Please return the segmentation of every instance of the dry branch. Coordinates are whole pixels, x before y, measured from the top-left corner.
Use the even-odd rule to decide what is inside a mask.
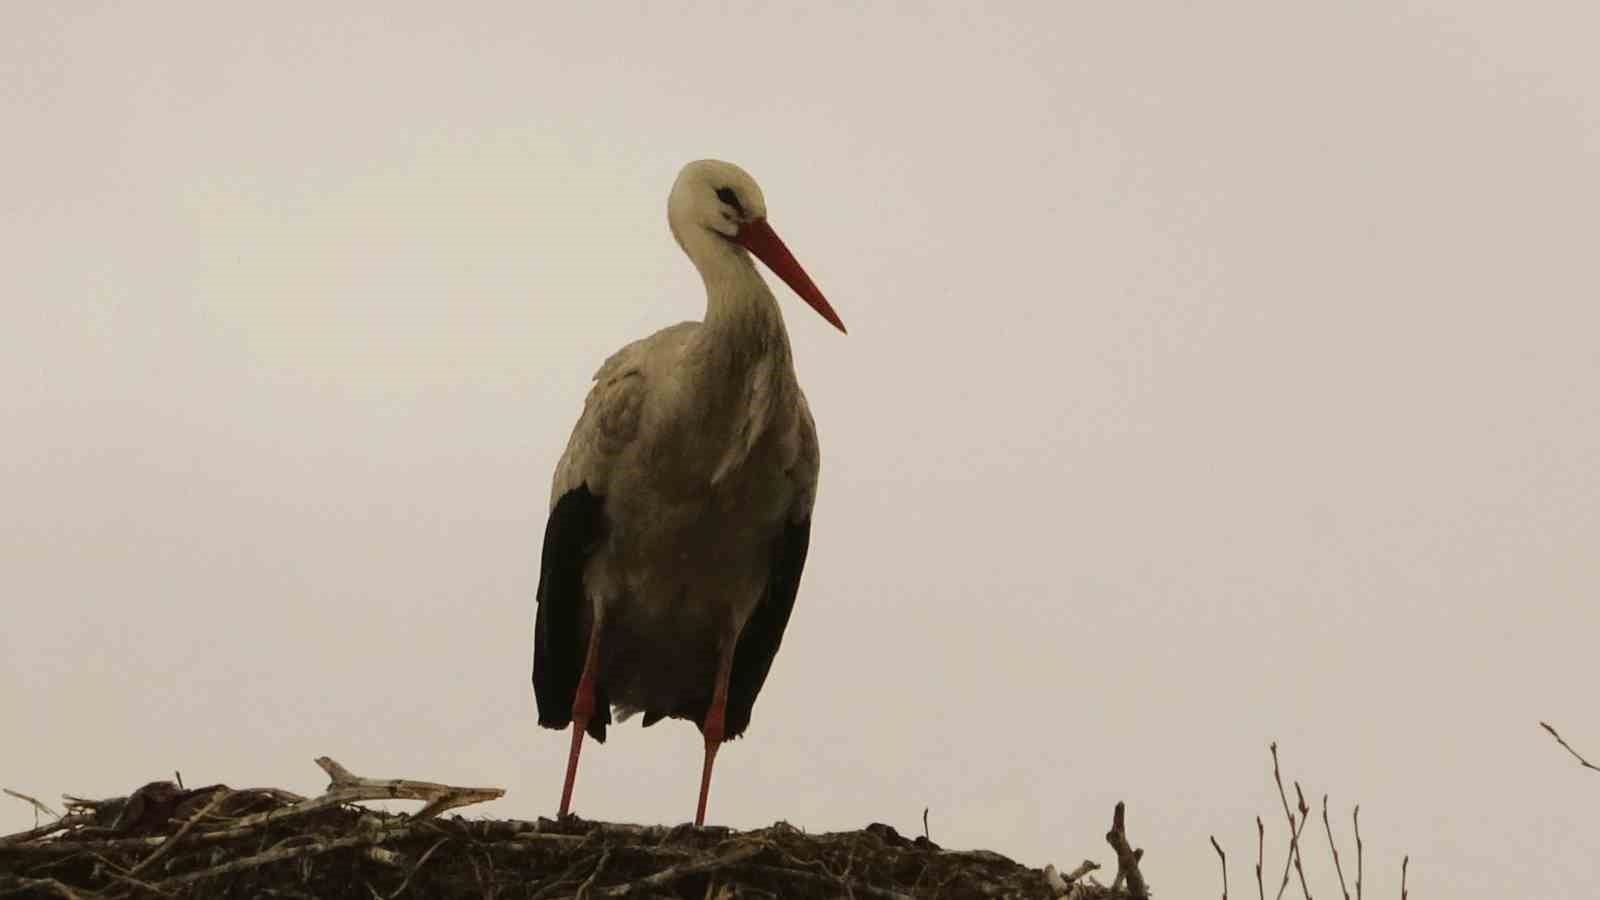
[[[857,895],[878,900],[918,900],[914,895],[891,889],[878,887],[859,882],[848,882],[843,885],[835,878],[803,870],[783,868],[756,863],[745,866],[748,870],[766,875],[773,883],[796,882],[808,884],[820,890],[831,891],[835,897],[842,886],[849,897]]]
[[[8,844],[24,844],[53,834],[93,823],[95,817],[85,814],[72,814],[62,817],[53,822],[44,824],[28,830],[0,837],[0,846]]]
[[[1222,872],[1223,890],[1221,900],[1228,900],[1229,893],[1227,872],[1226,855],[1213,834],[1210,841],[1218,855]]]
[[[381,799],[405,799],[426,801],[426,805],[411,817],[415,820],[426,820],[450,809],[500,798],[506,792],[500,788],[464,788],[429,782],[396,779],[380,780],[356,776],[329,757],[319,757],[314,761],[330,775],[331,783],[324,797],[337,795],[341,797],[340,802]]]
[[[0,892],[0,898],[27,890],[42,890],[70,900],[81,900],[80,895],[58,880],[52,879],[32,879],[25,878],[17,880],[14,887],[8,886]]]
[[[53,818],[60,819],[61,815],[40,801],[28,795],[21,793],[9,788],[0,789],[4,793],[15,798],[22,800],[30,804],[34,807],[36,814],[41,811]]]
[[[1299,838],[1306,822],[1302,814],[1297,828],[1296,818],[1289,806],[1281,777],[1276,742],[1272,742],[1269,747],[1273,761],[1273,774],[1287,822],[1290,835],[1290,846],[1285,862],[1280,887],[1276,896],[1280,900],[1289,883],[1291,866],[1298,864],[1300,850],[1299,845]],[[1299,806],[1304,807],[1303,796]],[[1306,900],[1310,900],[1308,891]]]
[[[348,799],[413,798],[431,805],[498,791],[401,780],[362,779],[328,760],[330,783],[325,794],[307,799],[284,791],[232,790],[221,784],[187,791],[173,782],[154,782],[124,798],[72,801],[73,826],[0,847],[0,895],[51,896],[79,900],[125,900],[148,897],[281,896],[402,900],[413,897],[465,900],[489,897],[569,898],[782,896],[791,900],[906,900],[912,896],[1058,898],[1044,874],[987,851],[942,851],[923,836],[910,839],[881,824],[842,834],[809,835],[782,823],[750,833],[712,828],[613,825],[576,819],[504,822],[435,817],[425,819],[350,806]],[[1068,887],[1074,900],[1121,900],[1144,893],[1113,892],[1089,879]],[[1096,866],[1088,861],[1072,877],[1077,880]],[[1135,872],[1129,887],[1143,884]]]
[[[1255,820],[1258,827],[1258,860],[1255,869],[1258,885],[1258,894],[1259,900],[1264,900],[1263,870],[1264,858],[1264,824],[1258,815]]]
[[[1362,894],[1364,859],[1364,849],[1359,830],[1359,803],[1354,808],[1352,817],[1356,844],[1358,853],[1358,862],[1356,878],[1356,892],[1357,900],[1362,900]]]
[[[1330,849],[1344,900],[1351,900],[1342,870],[1338,848],[1331,830],[1331,825],[1328,813],[1328,795],[1324,794],[1322,816],[1329,843]]]
[[[752,843],[736,847],[731,851],[716,857],[675,865],[646,877],[604,889],[595,895],[601,897],[621,897],[641,895],[651,888],[660,887],[695,874],[727,868],[759,853],[766,848],[759,844]]]
[[[429,848],[411,869],[399,887],[388,896],[388,900],[395,900],[411,882],[417,872],[421,870],[431,856],[443,845],[449,841],[449,837],[445,837],[438,840],[433,846]]]
[[[345,848],[364,847],[408,836],[414,831],[410,826],[382,831],[378,831],[330,840],[319,840],[290,847],[282,846],[268,851],[171,878],[157,884],[157,887],[173,887],[210,879],[277,862],[322,854]]]
[[[225,789],[220,789],[214,792],[212,799],[206,806],[186,820],[176,833],[161,843],[151,854],[131,868],[127,874],[133,876],[169,851],[202,819],[212,814],[230,793]]]
[[[1106,839],[1116,853],[1118,861],[1118,871],[1113,884],[1113,888],[1126,881],[1130,898],[1148,898],[1149,894],[1147,886],[1138,865],[1143,853],[1142,849],[1133,849],[1127,840],[1125,829],[1125,804],[1119,801],[1115,806],[1112,829],[1106,833]]]
[[[1099,869],[1099,864],[1089,860],[1084,860],[1077,868],[1063,877],[1069,885],[1084,877],[1090,873]]]
[[[1297,833],[1294,856],[1295,866],[1302,888],[1304,900],[1312,900],[1308,887],[1303,867],[1303,854],[1299,849]],[[1309,817],[1310,810],[1305,800],[1304,794],[1298,781],[1294,782],[1296,790],[1301,823],[1300,827],[1302,832]]]
[[[1541,721],[1540,725],[1545,730],[1585,768],[1596,771],[1600,771],[1600,767],[1593,764],[1588,761],[1566,742],[1554,728],[1547,723]]]

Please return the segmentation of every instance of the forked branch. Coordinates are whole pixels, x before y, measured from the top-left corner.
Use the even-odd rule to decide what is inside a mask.
[[[1148,887],[1138,865],[1143,853],[1142,849],[1134,849],[1127,840],[1125,826],[1125,804],[1119,801],[1115,807],[1112,829],[1106,833],[1106,839],[1115,851],[1118,861],[1118,868],[1113,887],[1126,882],[1129,896],[1138,900],[1149,897]]]

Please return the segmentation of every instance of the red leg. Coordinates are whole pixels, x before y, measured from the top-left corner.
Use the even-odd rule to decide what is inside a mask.
[[[595,709],[594,682],[598,656],[600,630],[598,620],[591,627],[590,637],[585,662],[572,706],[572,735],[568,761],[558,816],[563,817],[568,816],[573,788],[585,731]]]
[[[695,822],[696,827],[703,826],[714,760],[724,736],[727,691],[733,657],[734,645],[730,643],[720,656],[712,700],[702,725],[705,748],[703,771]]]

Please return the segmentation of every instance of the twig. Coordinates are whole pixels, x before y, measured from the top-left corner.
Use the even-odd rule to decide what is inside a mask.
[[[0,837],[0,846],[12,844],[23,844],[54,833],[94,822],[94,816],[90,814],[75,813],[60,818],[53,822],[44,824],[28,830]]]
[[[548,900],[553,897],[566,885],[574,881],[576,873],[589,866],[590,860],[598,857],[584,856],[569,865],[567,869],[554,879],[548,880],[546,884],[531,896],[527,900]],[[571,855],[577,855],[580,851],[575,849]]]
[[[0,892],[1,897],[21,890],[36,889],[48,891],[68,900],[82,900],[82,898],[70,888],[61,882],[54,879],[40,879],[20,878],[13,883],[15,890],[10,885]]]
[[[1290,846],[1285,862],[1280,887],[1276,896],[1280,900],[1289,883],[1291,866],[1295,863],[1299,852],[1298,839],[1304,827],[1304,818],[1300,819],[1299,828],[1296,827],[1296,818],[1289,806],[1280,773],[1276,741],[1269,745],[1274,764],[1273,773],[1288,824],[1290,835]]]
[[[172,877],[158,883],[155,887],[162,888],[192,883],[280,861],[318,855],[340,849],[376,844],[409,836],[415,828],[409,825],[382,831],[372,832],[326,841],[318,841],[287,848],[274,849],[252,856],[234,860],[217,866]]]
[[[1353,822],[1358,855],[1358,865],[1356,877],[1356,890],[1357,900],[1362,900],[1363,871],[1364,865],[1364,854],[1363,845],[1359,831],[1359,803],[1354,807],[1353,816]]]
[[[1593,764],[1588,761],[1568,744],[1550,724],[1541,721],[1540,725],[1564,748],[1585,768],[1597,771],[1600,771],[1600,767]]]
[[[1264,825],[1261,818],[1257,815],[1256,820],[1258,828],[1258,860],[1255,869],[1258,885],[1258,896],[1260,900],[1264,900],[1264,886],[1262,881],[1264,857]]]
[[[388,896],[388,900],[394,900],[403,892],[416,874],[439,847],[448,842],[449,837],[443,837],[428,849],[411,869],[399,887]]]
[[[1106,839],[1116,852],[1118,860],[1118,870],[1114,884],[1119,884],[1126,880],[1129,896],[1138,900],[1143,900],[1149,896],[1148,887],[1138,867],[1143,851],[1131,847],[1126,838],[1125,825],[1125,804],[1120,801],[1115,805],[1112,829],[1106,833]]]
[[[202,837],[207,840],[221,840],[248,834],[263,825],[310,814],[328,808],[358,801],[388,799],[410,799],[427,801],[424,807],[410,817],[414,821],[424,820],[452,808],[496,799],[504,795],[504,789],[458,787],[434,783],[401,779],[381,780],[357,776],[329,757],[321,757],[314,761],[330,775],[331,783],[322,795],[287,806],[236,819],[228,828],[205,832]]]
[[[1100,868],[1099,864],[1089,860],[1084,860],[1077,868],[1064,876],[1065,881],[1070,884]]]
[[[611,849],[607,846],[603,851],[593,870],[585,881],[580,885],[575,897],[579,900],[584,900],[588,895],[590,890],[610,859]]]
[[[1222,872],[1223,887],[1222,900],[1228,900],[1229,893],[1226,860],[1226,856],[1213,834],[1210,838],[1210,842],[1218,854]]]
[[[1325,794],[1323,800],[1323,809],[1322,814],[1332,855],[1344,900],[1351,900],[1342,871],[1338,849],[1331,831],[1331,825],[1328,813],[1328,795]]]
[[[128,876],[135,875],[173,848],[197,823],[211,814],[231,792],[226,789],[217,789],[208,804],[187,819],[175,833],[160,844],[151,854],[128,870]]]
[[[342,802],[358,799],[411,799],[427,801],[425,806],[411,817],[415,820],[429,819],[449,809],[500,798],[506,792],[500,788],[464,788],[435,783],[400,779],[379,780],[357,776],[329,757],[319,757],[314,761],[330,776],[331,784],[324,797],[337,793],[349,794]]]
[[[815,885],[826,890],[836,891],[840,885],[834,877],[819,874],[805,870],[790,869],[760,864],[741,865],[742,870],[763,874],[776,881],[791,883],[798,881]],[[853,891],[859,892],[861,896],[883,900],[918,900],[911,895],[898,891],[857,882],[851,886]],[[956,877],[960,873],[953,873],[951,877]],[[938,897],[937,891],[933,896]]]
[[[850,879],[860,842],[857,838],[851,842],[851,847],[843,871],[837,876],[837,880],[845,888],[848,900],[856,900],[853,888],[853,883]]]
[[[40,801],[32,797],[8,788],[0,789],[6,794],[29,803],[34,807],[36,815],[36,827],[37,825],[37,813],[41,811],[57,819],[61,818],[61,814],[56,812],[48,806],[44,804]]]
[[[756,855],[766,848],[763,843],[749,843],[737,847],[731,851],[718,857],[675,865],[646,877],[629,882],[602,889],[593,896],[601,897],[621,897],[646,893],[649,889],[659,887],[688,876],[730,866]]]
[[[175,896],[174,892],[162,888],[148,882],[135,878],[128,874],[108,870],[104,873],[114,880],[123,882],[148,892],[168,896]]]
[[[931,836],[929,830],[928,820],[929,812],[929,807],[925,807],[923,815],[924,833],[924,837],[931,842]]]
[[[223,827],[202,829],[190,838],[190,842],[218,842],[252,834],[266,825],[312,814],[328,808],[359,801],[385,799],[414,799],[427,801],[425,806],[411,817],[412,821],[424,820],[452,808],[499,798],[505,793],[501,788],[471,788],[400,779],[382,780],[357,777],[335,761],[323,756],[316,761],[333,779],[325,794],[286,806],[235,819]],[[28,847],[29,852],[70,854],[83,850],[106,850],[158,846],[166,839],[158,836],[63,843],[34,844]],[[104,804],[78,798],[69,798],[69,808],[83,811],[78,822],[93,821],[93,810]],[[29,832],[5,840],[28,840],[39,835]],[[275,796],[298,797],[287,792],[268,792]]]
[[[1296,840],[1294,850],[1295,867],[1302,887],[1304,900],[1312,900],[1307,884],[1303,866],[1303,855]],[[1309,816],[1310,809],[1305,800],[1304,794],[1298,781],[1294,782],[1297,793],[1298,807],[1301,819],[1301,829],[1302,833]]]
[[[1409,861],[1409,856],[1407,855],[1403,858],[1402,869],[1402,882],[1401,889],[1402,893],[1401,900],[1407,900],[1408,896],[1407,883],[1407,873]]]

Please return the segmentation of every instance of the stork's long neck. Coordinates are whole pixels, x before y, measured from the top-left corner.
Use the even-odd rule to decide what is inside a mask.
[[[749,369],[770,358],[783,373],[788,372],[790,351],[788,336],[777,300],[759,273],[749,253],[731,242],[702,229],[694,238],[681,241],[704,281],[707,295],[704,323],[698,342],[711,361],[723,363],[734,371],[724,371],[723,377],[747,375]]]
[[[747,252],[719,236],[706,232],[680,241],[704,279],[707,295],[706,315],[688,347],[680,374],[694,403],[687,410],[706,452],[699,454],[708,464],[707,474],[714,485],[738,468],[758,441],[796,407],[790,399],[796,389],[788,337],[778,305]]]

